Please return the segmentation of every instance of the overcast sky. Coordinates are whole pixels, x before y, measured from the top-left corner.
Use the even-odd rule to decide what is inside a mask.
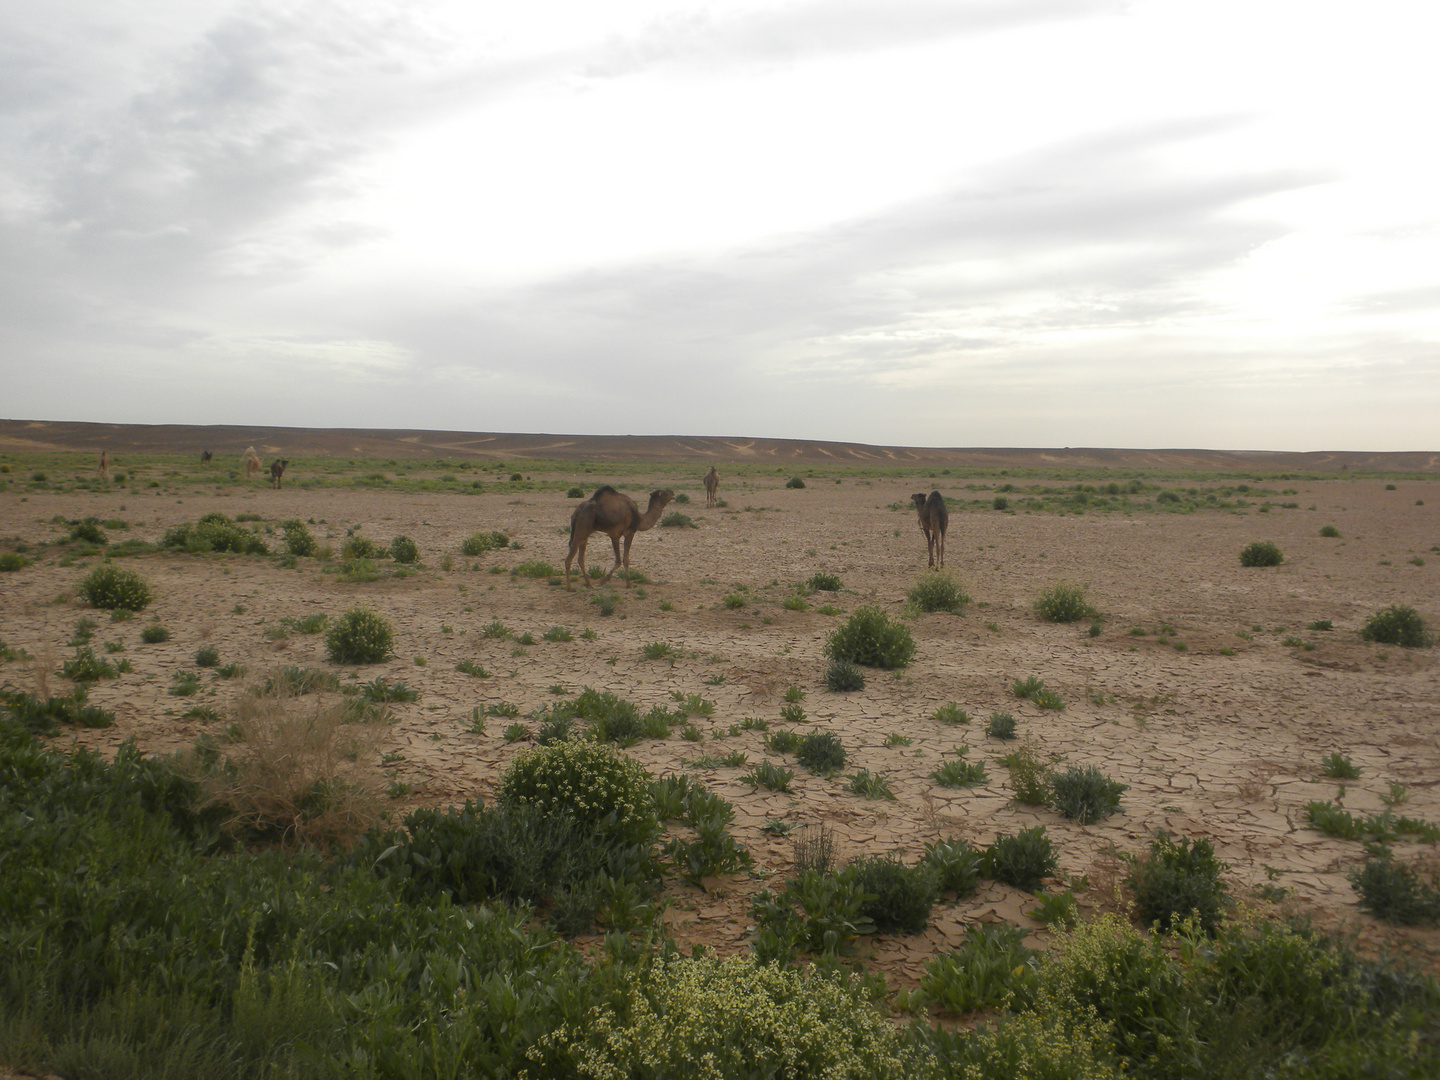
[[[1078,446],[1440,450],[1440,151],[1437,142],[1439,8],[1427,0],[1242,0],[757,0],[748,4],[686,0],[49,0],[0,6],[0,415],[36,419],[813,438],[925,446]]]

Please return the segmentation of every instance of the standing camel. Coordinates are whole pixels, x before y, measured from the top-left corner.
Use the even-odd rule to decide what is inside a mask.
[[[211,451],[206,449],[201,452],[201,463],[209,463],[212,459],[213,455]]]
[[[716,469],[712,466],[703,478],[707,501],[706,505],[708,509],[717,506],[717,495],[719,479]]]
[[[920,527],[926,538],[929,557],[929,566],[933,568],[938,566],[943,569],[945,536],[948,523],[948,514],[943,495],[937,490],[932,490],[928,497],[923,493],[914,493],[912,498],[918,513]]]
[[[570,575],[571,565],[578,555],[579,569],[586,588],[592,587],[586,572],[585,555],[587,542],[593,533],[604,533],[611,538],[616,563],[601,581],[606,582],[623,563],[627,589],[631,584],[629,577],[629,550],[636,532],[650,529],[657,523],[665,507],[674,497],[674,492],[669,489],[651,491],[646,511],[642,515],[633,499],[620,493],[607,484],[598,488],[590,498],[577,506],[572,515],[569,549],[565,561],[566,591],[573,591]],[[623,561],[621,547],[622,535],[624,540]]]
[[[270,466],[269,473],[273,487],[278,489],[282,486],[281,479],[288,464],[288,460],[282,459],[278,459]]]
[[[262,468],[262,464],[260,459],[253,446],[246,449],[242,457],[242,464],[245,470],[247,481],[253,478]]]
[[[108,451],[106,449],[102,449],[97,468],[97,472],[107,483],[109,480]]]

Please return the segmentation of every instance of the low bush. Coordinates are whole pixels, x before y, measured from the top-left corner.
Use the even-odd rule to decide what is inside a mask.
[[[1360,631],[1360,636],[1364,640],[1410,648],[1431,646],[1433,640],[1426,627],[1425,621],[1414,608],[1407,605],[1392,605],[1371,615]]]
[[[970,895],[977,889],[981,876],[983,857],[970,843],[962,838],[952,838],[926,844],[922,861],[933,869],[937,876],[937,887],[942,892],[954,892],[960,900]]]
[[[821,775],[831,775],[839,772],[844,767],[847,757],[846,752],[838,736],[831,731],[818,731],[805,735],[796,750],[796,760],[812,772]]]
[[[960,614],[971,599],[957,578],[950,571],[942,571],[921,577],[907,594],[908,603],[916,610],[928,613],[942,611]]]
[[[841,579],[835,574],[824,572],[817,572],[807,580],[806,587],[811,591],[827,591],[834,592],[839,591],[842,587]]]
[[[1051,770],[1041,757],[1038,746],[1027,738],[1020,747],[999,759],[999,763],[1008,768],[1016,800],[1025,805],[1042,806],[1048,803],[1050,796],[1050,784]]]
[[[1057,859],[1051,842],[1043,826],[1036,826],[1013,835],[1002,833],[985,849],[982,864],[984,876],[1034,893],[1056,869]]]
[[[73,693],[65,696],[42,698],[13,689],[8,684],[0,689],[0,715],[7,715],[27,732],[39,735],[54,735],[58,724],[69,724],[93,728],[111,727],[115,718],[113,713],[98,706],[86,704],[87,692],[84,686],[76,687]]]
[[[903,668],[914,657],[915,647],[909,628],[893,620],[878,606],[868,605],[860,608],[840,627],[828,637],[824,654],[832,660],[847,661],[866,666],[887,669]]]
[[[1333,525],[1326,525],[1321,528],[1319,532],[1320,536],[1328,538],[1339,538],[1341,534],[1337,527]]]
[[[863,689],[865,685],[864,673],[858,665],[846,660],[835,660],[827,667],[824,678],[827,689],[833,692],[850,692]]]
[[[200,648],[195,654],[194,661],[198,667],[211,668],[218,666],[221,657],[216,647],[207,645]]]
[[[499,531],[478,531],[471,534],[462,541],[461,548],[462,554],[472,557],[482,555],[491,551],[508,547],[510,539],[506,533]]]
[[[1030,962],[1036,954],[1022,944],[1025,934],[1021,928],[1005,924],[991,925],[973,924],[966,928],[966,941],[959,950],[932,958],[926,962],[920,988],[926,997],[952,1013],[965,1014],[979,1009],[1002,1007],[1030,997],[1035,972]]]
[[[298,557],[310,557],[315,555],[318,548],[317,542],[305,524],[298,519],[291,518],[279,523],[287,555]]]
[[[13,572],[22,569],[30,563],[21,553],[11,551],[0,553],[0,572]]]
[[[88,517],[72,526],[67,537],[72,541],[78,541],[98,546],[103,546],[109,544],[109,538],[100,525],[98,518]]]
[[[160,644],[170,639],[170,632],[167,627],[157,623],[153,623],[143,628],[140,635],[142,643],[149,644]]]
[[[107,610],[120,609],[131,611],[141,611],[153,600],[153,594],[149,586],[138,573],[120,568],[106,561],[95,568],[77,585],[77,593],[94,607]]]
[[[337,618],[325,636],[326,651],[334,662],[345,664],[361,664],[382,662],[391,654],[394,632],[388,620],[369,608],[357,607],[349,610]]]
[[[1034,602],[1035,611],[1043,620],[1059,623],[1069,623],[1097,617],[1099,612],[1086,600],[1086,586],[1062,581],[1054,584]]]
[[[1120,808],[1120,796],[1129,786],[1107,778],[1096,766],[1070,767],[1063,773],[1053,774],[1050,779],[1051,805],[1064,816],[1086,826],[1109,816]]]
[[[1012,740],[1017,737],[1015,718],[1010,713],[996,712],[991,714],[987,726],[987,735],[1003,740]]]
[[[789,478],[784,486],[788,489],[802,489],[806,487],[804,480],[798,476]]]
[[[677,511],[670,511],[661,518],[659,525],[663,527],[696,528],[694,521],[689,516]]]
[[[418,548],[414,541],[408,537],[401,535],[393,538],[389,547],[389,554],[396,564],[409,565],[418,562],[419,558]]]
[[[1440,925],[1440,876],[1432,871],[1427,881],[1415,868],[1395,860],[1389,850],[1381,849],[1380,853],[1369,857],[1359,869],[1351,873],[1349,879],[1361,898],[1361,906],[1385,922],[1405,926]]]
[[[642,766],[607,744],[571,739],[522,751],[503,772],[495,797],[500,804],[525,804],[550,814],[566,814],[618,847],[647,846],[659,837],[660,823],[651,792],[651,778]]]
[[[1157,924],[1163,930],[1169,930],[1182,920],[1193,917],[1200,929],[1212,935],[1220,928],[1229,892],[1221,878],[1225,866],[1217,860],[1209,840],[1183,838],[1177,843],[1163,833],[1151,843],[1148,854],[1135,860],[1125,881],[1134,896],[1138,911],[1146,924]]]
[[[1239,556],[1242,566],[1249,567],[1270,567],[1280,565],[1283,561],[1283,555],[1277,545],[1270,541],[1254,541],[1243,548]]]
[[[984,762],[971,762],[963,759],[947,761],[929,775],[939,786],[952,788],[969,787],[984,783],[988,779]]]

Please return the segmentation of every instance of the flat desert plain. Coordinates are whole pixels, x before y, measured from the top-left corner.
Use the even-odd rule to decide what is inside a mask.
[[[1440,823],[1440,687],[1436,651],[1365,643],[1357,633],[1372,612],[1400,603],[1440,621],[1440,480],[1248,475],[1244,505],[1176,514],[1152,505],[1161,487],[1205,496],[1241,481],[1149,476],[1132,512],[1025,510],[1026,493],[1080,482],[1037,475],[807,475],[805,488],[785,487],[788,472],[732,469],[720,460],[722,508],[705,509],[701,464],[648,465],[581,476],[531,463],[531,485],[498,484],[485,466],[486,491],[404,492],[343,484],[305,488],[305,464],[294,462],[281,491],[261,482],[140,484],[97,490],[48,491],[13,480],[0,495],[0,536],[29,545],[36,563],[0,577],[0,641],[29,655],[0,665],[0,680],[27,691],[67,689],[57,672],[81,617],[97,619],[93,648],[132,671],[94,684],[90,699],[116,713],[110,729],[64,731],[53,743],[111,750],[131,738],[147,753],[169,754],[221,733],[238,697],[283,664],[331,669],[344,681],[401,680],[419,692],[380,733],[375,762],[381,785],[400,784],[391,813],[487,798],[525,740],[506,741],[506,729],[542,706],[594,686],[648,709],[695,695],[714,707],[690,718],[702,739],[643,740],[626,751],[657,775],[688,770],[735,806],[734,836],[755,856],[754,873],[672,887],[664,919],[678,941],[746,951],[753,895],[792,869],[795,840],[763,829],[771,821],[833,828],[840,858],[875,853],[916,859],[929,841],[960,835],[977,845],[1042,824],[1056,847],[1061,878],[1090,910],[1123,906],[1124,855],[1144,851],[1155,832],[1212,841],[1236,901],[1308,916],[1438,969],[1440,931],[1387,927],[1361,911],[1347,874],[1364,861],[1362,844],[1324,836],[1307,825],[1307,803],[1334,799],[1357,816],[1386,810]],[[90,516],[129,523],[111,537],[159,542],[168,528],[214,511],[257,516],[260,530],[300,517],[335,560],[149,552],[121,560],[151,583],[156,599],[139,617],[114,623],[75,596],[93,558],[66,559],[67,522]],[[658,527],[636,536],[631,562],[647,584],[576,590],[509,571],[532,559],[563,566],[575,483],[589,490],[610,479],[644,506],[650,489],[673,487],[695,527]],[[997,759],[1017,745],[986,736],[991,714],[1004,712],[1057,768],[1092,765],[1126,786],[1120,811],[1089,827],[1014,801],[1008,771]],[[1034,896],[987,881],[973,898],[937,906],[923,935],[867,939],[860,958],[902,985],[918,980],[927,957],[961,944],[968,923],[1003,919],[1037,931]],[[868,669],[863,690],[833,694],[824,684],[826,638],[863,604],[877,604],[912,629],[915,659],[897,672]],[[936,486],[952,499],[945,561],[973,600],[961,613],[909,614],[906,593],[930,571],[910,494]],[[320,634],[285,632],[286,620],[338,615],[358,604],[382,613],[396,629],[392,659],[354,668],[330,663]],[[834,731],[849,756],[842,774],[823,778],[770,751],[749,718],[779,729]],[[349,532],[383,543],[403,534],[419,545],[420,569],[402,578],[383,560],[378,581],[346,581],[335,566]],[[1036,616],[1035,599],[1059,580],[1083,584],[1102,620],[1056,625]],[[973,788],[942,788],[930,774],[959,755],[986,764],[987,779]],[[768,758],[796,771],[788,793],[752,787],[745,774]],[[467,559],[460,545],[475,530],[504,530],[519,546]],[[1061,697],[1063,710],[1044,710],[1012,693],[1015,681],[1034,677]],[[894,799],[868,799],[850,791],[848,777],[863,768],[886,778]],[[782,604],[819,571],[839,576],[840,592],[809,594],[805,611]],[[1255,539],[1279,545],[1283,565],[1246,569],[1238,553]],[[205,645],[247,674],[227,681],[194,663]],[[1361,770],[1357,780],[1327,778],[1322,760],[1338,752]],[[1401,841],[1401,857],[1434,868],[1436,845]],[[198,671],[202,688],[190,698],[169,693],[177,671]],[[473,731],[472,716],[505,702],[519,710]],[[803,690],[803,720],[782,720],[788,688]],[[141,630],[157,620],[172,632],[165,644],[143,644]],[[971,721],[947,725],[934,715],[953,701]],[[590,564],[609,567],[609,543],[591,542]],[[398,472],[394,461],[358,465],[353,474]],[[1009,482],[1010,509],[995,510],[996,488]],[[209,722],[184,717],[197,704],[220,714]],[[653,643],[672,645],[670,658],[644,658]],[[617,599],[608,616],[595,601],[604,591]],[[1140,474],[1095,472],[1091,484]],[[745,766],[716,763],[738,750]],[[468,660],[489,678],[456,670]],[[498,620],[511,637],[484,634]],[[544,639],[557,626],[572,639]]]

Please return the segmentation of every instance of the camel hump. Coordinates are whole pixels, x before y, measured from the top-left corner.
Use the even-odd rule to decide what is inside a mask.
[[[607,484],[598,487],[591,497],[592,500],[600,498],[603,495],[619,495],[618,491],[612,486]]]

